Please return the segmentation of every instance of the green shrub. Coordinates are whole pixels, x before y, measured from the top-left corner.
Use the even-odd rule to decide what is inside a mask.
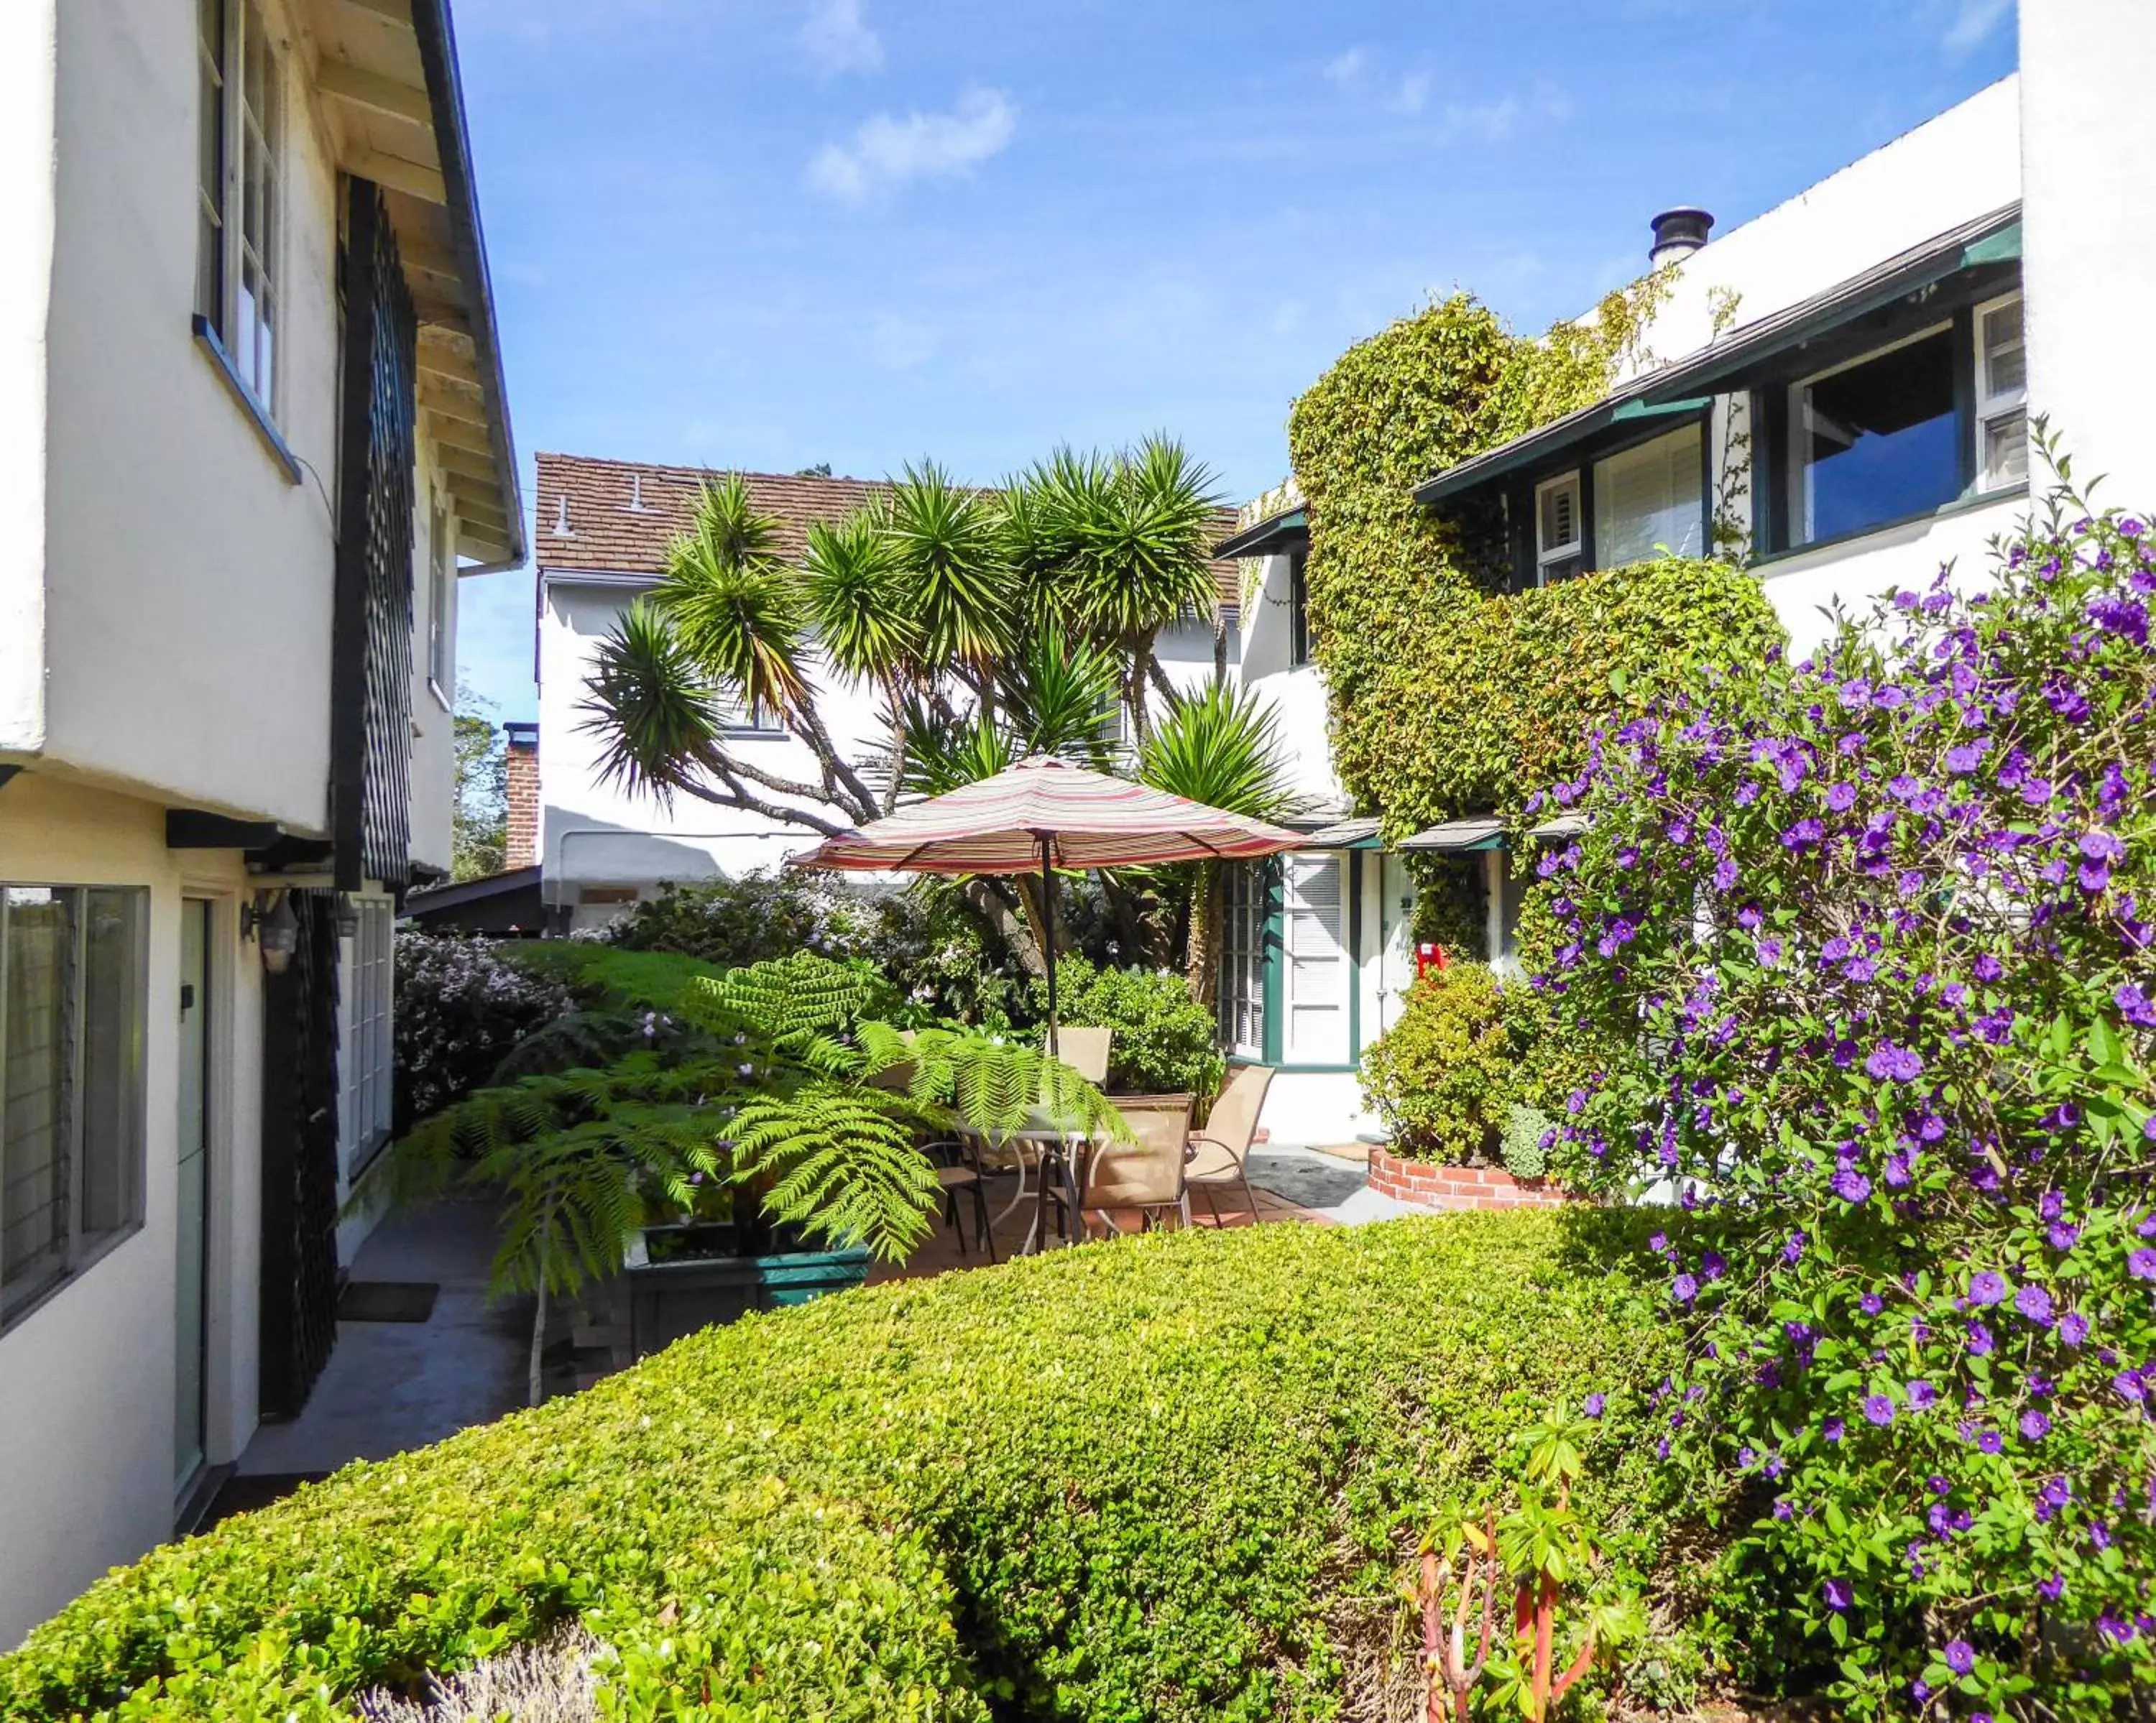
[[[1403,1675],[1404,1608],[1396,1589],[1422,1534],[1483,1491],[1519,1433],[1558,1397],[1606,1392],[1577,1500],[1613,1552],[1611,1581],[1644,1586],[1656,1628],[1628,1667],[1629,1698],[1666,1700],[1704,1669],[1701,1597],[1685,1577],[1701,1549],[1687,1505],[1655,1494],[1645,1393],[1675,1362],[1674,1343],[1643,1303],[1631,1218],[1590,1211],[1461,1216],[1353,1229],[1284,1227],[1157,1235],[836,1297],[698,1336],[593,1389],[385,1463],[365,1464],[107,1577],[0,1664],[0,1714],[260,1720],[340,1715],[353,1692],[469,1664],[578,1619],[616,1654],[603,1670],[615,1716],[715,1719],[1330,1719]]]
[[[1395,1151],[1410,1157],[1455,1164],[1490,1159],[1513,1081],[1516,1050],[1505,1019],[1505,989],[1486,965],[1455,961],[1443,971],[1432,971],[1414,983],[1398,1021],[1363,1052],[1360,1077],[1366,1101],[1386,1123]]]
[[[558,981],[530,972],[513,960],[522,942],[496,943],[476,936],[406,928],[395,939],[393,1038],[397,1131],[401,1131],[491,1081],[504,1059],[518,1043],[557,1017],[570,1004],[570,993]]]
[[[1111,1090],[1128,1093],[1193,1093],[1202,1107],[1216,1094],[1224,1076],[1225,1062],[1217,1046],[1217,1029],[1213,1013],[1193,999],[1183,977],[1172,972],[1096,967],[1081,956],[1060,959],[1057,968],[1059,1016],[1062,1023],[1108,1027],[1112,1029],[1108,1077]],[[1034,985],[1034,1005],[1045,1018],[1045,988]]]
[[[1548,1168],[1548,1154],[1557,1128],[1555,1121],[1538,1109],[1515,1101],[1508,1109],[1500,1134],[1501,1158],[1507,1170],[1517,1179],[1530,1180],[1543,1178]]]

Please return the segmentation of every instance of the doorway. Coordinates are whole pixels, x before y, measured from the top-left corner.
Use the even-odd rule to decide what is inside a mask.
[[[176,1283],[176,1490],[183,1495],[203,1467],[206,1449],[208,1398],[207,1341],[209,1175],[210,934],[213,905],[207,899],[182,899],[178,1008],[177,1200]]]

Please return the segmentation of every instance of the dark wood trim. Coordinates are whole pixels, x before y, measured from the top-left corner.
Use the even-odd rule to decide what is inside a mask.
[[[289,484],[297,487],[303,480],[302,467],[265,407],[238,371],[213,324],[199,312],[192,317],[192,329],[198,346],[210,360],[272,458],[277,462]]]
[[[1956,474],[1959,496],[1965,499],[1975,495],[1978,479],[1977,433],[1978,367],[1981,361],[1976,349],[1974,302],[1957,308],[1951,326],[1955,351],[1953,373],[1953,394],[1957,435]]]
[[[281,827],[275,821],[245,821],[196,809],[176,808],[167,811],[165,843],[167,849],[263,849],[277,841],[283,834]]]

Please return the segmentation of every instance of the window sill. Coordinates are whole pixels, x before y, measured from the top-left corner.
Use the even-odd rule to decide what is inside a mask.
[[[1928,523],[2028,498],[2030,487],[2025,482],[1956,499],[1933,510],[1922,510],[1874,524],[1836,536],[1755,556],[1748,566],[1757,570],[1825,551],[1849,549],[1862,546],[1865,541]]]
[[[302,481],[302,470],[298,460],[278,430],[271,417],[233,363],[213,325],[198,313],[191,320],[197,345],[210,359],[274,459],[277,462],[290,484],[297,487]]]
[[[137,1219],[103,1234],[86,1247],[80,1259],[33,1293],[23,1295],[22,1301],[0,1319],[0,1336],[11,1332],[80,1279],[98,1263],[124,1243],[144,1231],[144,1223]]]
[[[430,674],[428,679],[429,690],[436,703],[446,715],[454,712],[454,704],[449,696],[444,692],[440,684]]]

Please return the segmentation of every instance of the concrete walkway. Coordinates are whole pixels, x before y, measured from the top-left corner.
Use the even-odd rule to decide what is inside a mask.
[[[488,1269],[498,1241],[495,1205],[489,1199],[449,1201],[417,1214],[384,1220],[362,1247],[350,1270],[352,1280],[435,1282],[441,1290],[425,1323],[340,1322],[336,1348],[300,1416],[286,1423],[262,1426],[239,1460],[235,1494],[249,1494],[244,1480],[324,1474],[357,1459],[383,1459],[495,1418],[525,1404],[531,1304],[521,1298],[489,1307],[485,1297]]]

